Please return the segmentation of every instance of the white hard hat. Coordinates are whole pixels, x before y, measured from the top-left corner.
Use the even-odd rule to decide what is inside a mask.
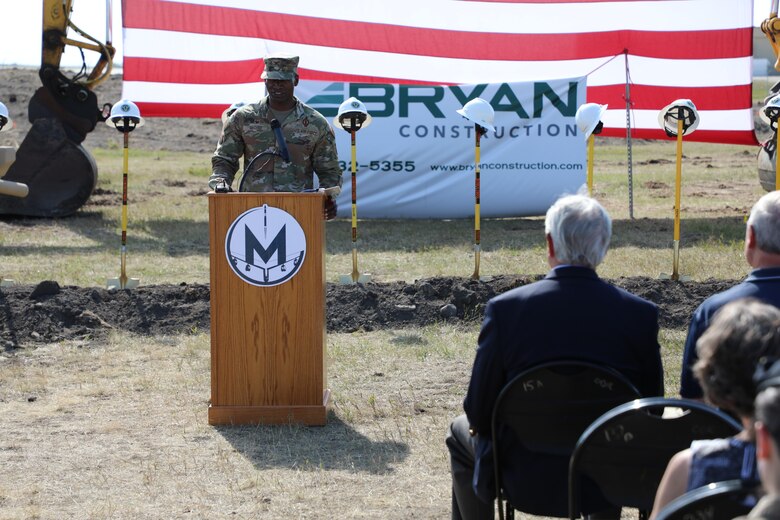
[[[5,104],[0,101],[0,132],[9,130],[13,127],[13,123],[10,117],[9,112]]]
[[[673,137],[677,136],[678,121],[680,114],[682,110],[683,126],[683,135],[687,135],[693,133],[699,125],[700,118],[697,110],[691,99],[678,99],[665,107],[658,113],[658,121],[661,128],[666,132],[667,136]]]
[[[124,129],[124,119],[127,118],[134,123],[128,130],[145,125],[144,121],[136,104],[128,99],[122,99],[113,105],[109,117],[106,121],[107,126],[114,126],[121,131]]]
[[[760,112],[760,118],[770,125],[770,127],[775,127],[780,116],[780,94],[778,94],[769,99],[766,104]]]
[[[333,120],[334,125],[347,131],[351,131],[352,120],[354,115],[356,119],[356,130],[366,127],[370,124],[372,117],[368,112],[363,102],[354,97],[351,97],[340,104],[336,117]]]
[[[237,110],[242,107],[248,104],[240,100],[240,102],[236,102],[229,106],[221,115],[221,119],[224,124],[229,117]]]
[[[462,108],[457,110],[456,112],[472,122],[489,130],[495,132],[495,128],[493,124],[495,116],[493,107],[486,100],[479,98],[475,98],[465,104]]]
[[[599,124],[603,115],[608,108],[607,104],[602,105],[594,103],[585,103],[578,108],[575,115],[575,120],[579,129],[583,134],[585,139],[587,140]]]

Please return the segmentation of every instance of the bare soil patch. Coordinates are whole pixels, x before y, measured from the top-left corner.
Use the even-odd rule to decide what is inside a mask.
[[[204,284],[142,286],[134,290],[109,290],[93,287],[60,286],[55,281],[47,281],[34,286],[13,286],[0,288],[0,344],[4,350],[12,350],[21,346],[68,340],[98,340],[113,329],[144,335],[162,335],[184,333],[200,333],[210,328],[209,286]],[[329,332],[369,331],[387,328],[419,327],[439,322],[464,323],[480,323],[488,299],[508,290],[538,280],[539,276],[504,275],[482,281],[450,277],[423,279],[410,283],[402,282],[341,285],[328,283],[326,294],[327,328]],[[658,304],[661,328],[685,329],[694,310],[706,297],[734,285],[734,281],[713,280],[697,283],[668,281],[634,277],[611,280],[615,284]]]

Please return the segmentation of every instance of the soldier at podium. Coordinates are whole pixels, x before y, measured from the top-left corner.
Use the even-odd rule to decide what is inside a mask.
[[[267,96],[259,102],[245,105],[237,109],[225,122],[212,161],[212,174],[209,179],[209,187],[216,192],[232,191],[233,180],[238,169],[240,157],[244,157],[244,172],[237,190],[245,192],[302,192],[313,188],[313,176],[316,172],[321,188],[335,188],[326,199],[325,219],[335,218],[337,210],[335,200],[342,183],[342,171],[339,167],[334,132],[328,121],[319,112],[298,100],[293,94],[299,80],[297,69],[299,57],[286,54],[272,54],[264,58],[264,70],[261,77],[266,83]]]

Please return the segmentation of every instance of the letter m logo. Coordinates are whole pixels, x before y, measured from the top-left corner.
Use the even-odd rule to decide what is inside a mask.
[[[266,249],[251,231],[248,226],[245,226],[245,254],[246,262],[251,265],[256,265],[254,258],[257,253],[264,264],[268,263],[275,252],[277,255],[277,266],[286,262],[286,225],[283,225],[280,230]]]

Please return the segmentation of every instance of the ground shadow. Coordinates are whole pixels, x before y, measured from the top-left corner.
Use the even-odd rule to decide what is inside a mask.
[[[473,247],[474,239],[474,219],[423,219],[393,220],[375,219],[358,221],[357,233],[359,250],[367,252],[414,252],[446,247],[466,248]],[[510,218],[505,219],[482,219],[481,223],[483,238],[489,229],[490,248],[497,249],[508,247],[521,248],[530,248],[539,246],[544,244],[544,221],[537,218]],[[327,254],[345,254],[351,252],[351,220],[339,219],[327,223]],[[481,242],[485,245],[485,237]]]
[[[216,426],[217,431],[240,453],[250,460],[257,469],[267,469],[281,467],[309,470],[347,470],[375,474],[385,474],[394,472],[394,466],[401,463],[409,454],[408,444],[391,440],[375,441],[359,433],[340,419],[331,411],[326,425],[322,427],[310,427],[294,425],[266,426]]]
[[[395,331],[389,343],[402,347],[420,346],[427,345],[429,342],[424,338],[419,335],[416,331],[411,332]]]
[[[641,218],[639,219],[628,219],[614,220],[611,247],[623,247],[630,246],[652,248],[663,247],[673,242],[674,218]],[[683,245],[691,245],[706,242],[715,241],[725,243],[740,243],[744,240],[745,232],[745,225],[744,216],[703,218],[699,217],[689,218],[682,218],[680,224],[680,240]]]
[[[129,250],[140,253],[156,251],[171,256],[202,254],[209,255],[209,230],[207,222],[197,222],[189,220],[159,219],[139,222],[130,220],[128,224],[126,242]],[[57,245],[15,244],[11,246],[0,246],[0,254],[8,256],[25,255],[62,255],[84,253],[93,253],[97,250],[117,251],[121,244],[121,234],[118,220],[108,219],[99,212],[82,211],[73,216],[56,220],[57,225],[62,227],[70,233],[88,238],[92,243],[87,245],[75,245],[69,240]],[[35,232],[36,225],[49,225],[53,219],[38,219],[15,217],[2,217],[5,223],[14,227],[29,228],[31,233]]]
[[[449,247],[468,250],[474,245],[474,219],[445,219],[441,220],[365,220],[358,223],[358,247],[361,252],[402,252],[411,253]],[[196,254],[209,255],[209,231],[207,222],[170,219],[160,219],[128,223],[127,248],[140,253],[156,251],[173,257]],[[82,251],[86,253],[101,249],[114,251],[120,247],[121,238],[116,221],[107,219],[98,212],[80,212],[74,217],[57,220],[69,232],[87,237],[96,245],[73,245],[66,242],[55,246],[43,246],[32,244],[0,246],[0,254],[9,256],[20,255],[73,254]],[[544,249],[544,220],[537,217],[521,218],[481,219],[481,247],[483,251]],[[613,220],[612,248],[631,246],[649,248],[665,247],[672,243],[674,222],[672,218],[642,218]],[[721,217],[708,218],[683,218],[681,222],[681,241],[684,246],[713,240],[726,243],[741,242],[744,238],[745,223],[743,216]],[[326,223],[326,253],[331,254],[348,254],[352,251],[351,220],[339,219]],[[33,233],[36,222],[44,222],[48,219],[2,219],[10,225],[29,228]]]
[[[462,248],[473,248],[474,234],[474,219],[448,219],[442,220],[374,220],[358,221],[358,247],[361,252],[406,252],[410,253],[445,247]],[[481,219],[481,247],[483,251],[495,251],[503,249],[526,250],[545,248],[544,231],[544,219],[537,217]],[[613,219],[612,247],[625,247],[630,246],[652,248],[667,247],[673,240],[674,219],[669,218]],[[702,217],[681,218],[681,240],[683,244],[690,245],[714,240],[727,243],[743,241],[745,229],[744,216],[708,218]],[[327,223],[327,254],[348,254],[351,250],[351,220],[337,220]]]

